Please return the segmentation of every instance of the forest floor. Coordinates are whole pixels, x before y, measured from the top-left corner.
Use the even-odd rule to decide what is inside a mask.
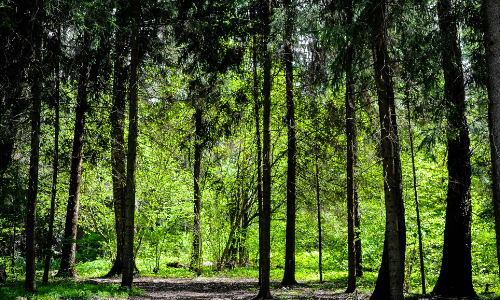
[[[134,279],[134,286],[145,291],[139,296],[132,296],[128,299],[135,300],[154,299],[202,300],[214,299],[212,300],[245,299],[253,299],[258,293],[258,287],[255,279],[239,278],[206,278],[202,277],[196,278],[168,278],[146,277],[138,277]],[[344,288],[336,287],[327,282],[321,283],[303,283],[290,288],[282,286],[277,282],[271,282],[272,287],[271,294],[277,299],[367,299],[370,297],[371,293],[366,293],[348,294],[342,292]],[[84,280],[89,283],[120,283],[122,278],[95,278]]]

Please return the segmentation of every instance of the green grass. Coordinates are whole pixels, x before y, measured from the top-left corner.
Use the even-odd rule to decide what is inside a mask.
[[[14,281],[8,281],[4,284],[0,284],[0,299],[15,299],[18,297],[22,297],[27,299],[48,300],[57,300],[68,299],[82,300],[121,299],[125,299],[129,295],[128,291],[121,290],[118,284],[113,285],[107,284],[92,284],[80,282],[76,282],[71,280],[65,280],[49,281],[47,285],[38,284],[38,291],[34,294],[24,293],[24,280],[16,280]],[[136,294],[140,294],[141,290],[135,289],[133,293]]]

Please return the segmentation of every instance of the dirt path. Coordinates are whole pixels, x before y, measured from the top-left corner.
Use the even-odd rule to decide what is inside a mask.
[[[130,297],[131,300],[160,299],[195,300],[201,299],[206,300],[252,299],[257,295],[258,291],[257,283],[255,279],[215,278],[167,278],[139,277],[134,279],[135,286],[145,291],[144,295]],[[278,287],[278,282],[273,282],[273,286],[272,295],[277,299],[338,299],[368,299],[371,294],[359,294],[355,295],[351,294],[339,293],[339,290],[333,290],[326,285],[317,284],[301,285],[291,288],[284,288]],[[117,283],[121,282],[121,278],[113,278],[109,279],[97,278],[85,281],[96,283]]]

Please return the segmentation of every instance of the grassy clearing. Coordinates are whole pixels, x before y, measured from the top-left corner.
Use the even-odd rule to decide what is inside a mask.
[[[80,282],[76,282],[72,280],[63,280],[49,281],[47,285],[38,284],[38,292],[35,294],[24,293],[24,280],[14,280],[12,281],[8,281],[4,284],[0,285],[0,299],[26,299],[49,300],[73,299],[84,300],[125,299],[129,295],[128,291],[121,289],[118,284],[113,285],[105,284],[92,284]],[[136,290],[132,293],[137,294],[141,292],[140,290]]]

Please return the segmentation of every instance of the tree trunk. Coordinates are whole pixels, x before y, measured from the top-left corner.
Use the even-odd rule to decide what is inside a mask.
[[[111,113],[111,158],[115,220],[117,251],[115,262],[106,277],[122,274],[123,268],[123,259],[125,228],[125,218],[126,184],[124,135],[126,98],[127,62],[128,49],[127,44],[127,33],[124,32],[126,23],[122,8],[119,8],[117,14],[117,22],[120,26],[116,32],[113,85],[113,105]]]
[[[489,108],[489,124],[492,170],[492,179],[493,199],[495,219],[495,228],[497,240],[497,255],[500,275],[500,152],[499,148],[500,134],[500,2],[496,0],[484,0],[483,5],[485,32],[485,42],[488,72],[488,86]]]
[[[357,264],[356,260],[357,256],[356,251],[356,211],[358,199],[357,181],[355,179],[355,169],[357,162],[356,124],[356,117],[354,93],[354,80],[352,72],[353,54],[353,48],[352,41],[348,42],[346,65],[346,93],[345,97],[346,115],[347,154],[346,172],[347,184],[348,238],[348,284],[346,293],[353,293],[356,289],[356,270]],[[347,21],[347,26],[351,26],[353,22],[352,1],[348,1],[346,9]]]
[[[259,87],[257,71],[257,37],[256,29],[254,29],[253,46],[253,96],[255,105],[256,139],[257,165],[257,195],[258,201],[259,223],[259,245],[262,244],[262,236],[261,232],[262,224],[262,197],[263,199],[262,190],[262,153],[261,144],[260,121],[260,108],[259,91]],[[261,277],[262,255],[259,250],[259,278],[258,285],[261,286]]]
[[[132,34],[131,65],[129,89],[129,131],[128,138],[127,161],[126,193],[125,212],[125,235],[124,244],[122,281],[121,286],[133,290],[133,274],[135,267],[134,247],[135,215],[135,191],[137,144],[138,130],[138,109],[139,97],[138,93],[139,85],[139,69],[140,27],[141,7],[138,0],[135,0],[133,4],[134,6],[134,17],[132,27]]]
[[[426,295],[425,278],[425,272],[423,256],[423,247],[421,226],[418,197],[417,182],[414,154],[414,148],[412,130],[411,117],[409,100],[407,96],[408,103],[407,101],[407,114],[409,129],[410,146],[412,163],[413,182],[416,210],[417,223],[419,244],[420,271],[421,275],[422,290],[422,294]]]
[[[467,297],[476,295],[472,283],[471,248],[471,224],[472,220],[471,189],[470,141],[466,113],[464,82],[462,67],[461,49],[459,45],[454,8],[450,0],[438,0],[438,7],[439,27],[442,41],[442,64],[445,81],[445,100],[448,110],[448,160],[447,164],[448,172],[448,184],[446,218],[441,272],[432,293],[452,297]]]
[[[89,33],[86,28],[83,35],[83,48],[81,48],[79,77],[77,101],[75,116],[74,136],[72,153],[70,177],[69,197],[68,201],[62,251],[61,262],[58,274],[61,277],[72,277],[76,276],[75,268],[76,240],[78,222],[79,202],[81,179],[84,137],[85,118],[85,114],[87,110],[87,100],[89,76],[90,64],[90,60],[87,56],[87,50],[89,49],[90,41]]]
[[[42,88],[43,88],[42,82],[43,78],[42,70],[43,64],[43,42],[44,8],[43,0],[34,0],[33,4],[36,10],[36,19],[34,20],[32,36],[34,43],[34,60],[31,72],[33,85],[31,123],[31,141],[28,196],[26,234],[26,268],[25,291],[29,293],[35,292],[37,288],[36,281],[36,257],[35,253],[36,243],[36,221],[38,181],[38,177],[40,126]]]
[[[202,148],[201,141],[203,133],[202,132],[202,109],[197,107],[195,114],[195,144],[194,173],[194,201],[193,224],[193,232],[192,251],[190,268],[200,276],[202,272],[201,261],[201,202],[200,181],[201,161]]]
[[[60,119],[59,112],[60,92],[59,69],[59,60],[60,48],[59,50],[57,60],[55,68],[56,90],[55,103],[55,120],[54,129],[55,133],[54,138],[54,146],[53,169],[52,187],[51,194],[50,210],[49,215],[49,228],[45,247],[46,255],[43,278],[43,283],[47,283],[50,269],[50,263],[52,255],[53,235],[54,223],[55,203],[57,191],[58,162],[58,154],[59,130]],[[58,27],[58,42],[60,46],[61,36],[60,27]]]
[[[317,208],[318,230],[318,244],[319,258],[318,265],[320,278],[320,282],[323,282],[322,249],[322,236],[321,215],[320,190],[319,177],[319,173],[318,158],[316,155],[316,162],[315,166],[316,172],[316,192]]]
[[[373,0],[373,18],[371,22],[372,46],[375,76],[377,90],[381,131],[381,137],[384,189],[386,213],[386,228],[382,263],[374,292],[371,299],[403,299],[403,275],[406,238],[404,214],[404,207],[402,189],[402,178],[395,104],[393,85],[390,72],[387,45],[387,34],[385,26],[385,0]]]
[[[287,187],[286,242],[284,275],[281,285],[286,286],[297,284],[295,277],[295,233],[296,211],[296,148],[295,125],[295,115],[293,81],[293,34],[294,10],[292,0],[285,0],[284,5],[286,17],[284,42],[285,46],[284,60],[285,60],[286,85],[287,113],[286,117],[287,121],[288,137]]]
[[[270,33],[270,28],[272,8],[270,0],[262,0],[262,22],[264,27],[263,42],[263,69],[264,73],[263,84],[263,172],[263,190],[261,222],[262,228],[260,229],[262,238],[259,248],[261,257],[261,283],[259,293],[257,298],[267,299],[272,298],[270,291],[270,236],[271,214],[271,125],[270,121],[271,105],[271,83],[272,85],[271,70],[272,66],[270,52],[268,45]]]

